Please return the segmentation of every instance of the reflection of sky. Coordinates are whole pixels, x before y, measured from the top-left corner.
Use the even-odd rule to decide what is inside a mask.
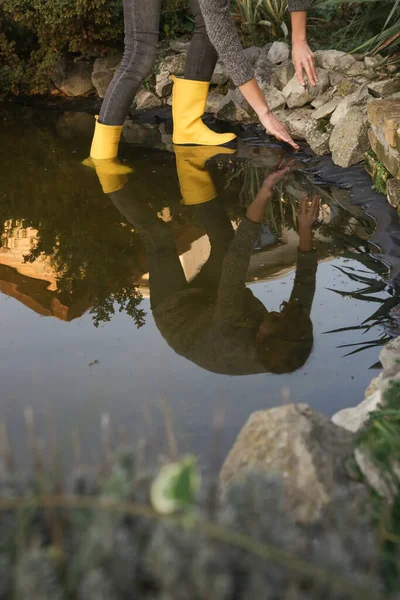
[[[329,415],[340,409],[363,401],[364,392],[375,372],[367,369],[378,360],[378,349],[367,350],[349,358],[342,358],[347,350],[335,348],[340,344],[377,338],[377,331],[371,331],[361,339],[359,332],[349,332],[332,335],[319,335],[324,331],[359,324],[376,310],[377,305],[343,298],[325,287],[350,290],[357,287],[332,266],[344,263],[343,259],[320,264],[317,274],[317,288],[312,314],[315,337],[314,351],[305,367],[292,375],[262,375],[235,378],[209,373],[174,353],[162,338],[155,326],[149,310],[149,300],[144,300],[142,305],[148,313],[146,325],[138,331],[127,315],[117,313],[110,323],[96,329],[89,314],[71,323],[40,317],[13,299],[0,295],[0,370],[1,392],[0,400],[1,420],[7,423],[12,447],[19,454],[24,452],[23,411],[26,406],[32,406],[37,416],[40,435],[45,435],[56,426],[58,441],[70,440],[72,429],[79,429],[85,452],[97,447],[101,413],[110,413],[113,426],[124,426],[130,439],[144,437],[151,443],[164,433],[160,428],[162,418],[160,397],[164,399],[172,413],[178,438],[185,440],[189,448],[199,452],[208,447],[212,419],[218,406],[225,410],[224,453],[228,450],[238,432],[252,411],[280,404],[284,385],[289,387],[293,402],[304,402]],[[289,299],[294,273],[280,280],[252,285],[252,290],[264,303],[268,309],[277,310],[281,302]],[[96,359],[99,363],[89,367]]]

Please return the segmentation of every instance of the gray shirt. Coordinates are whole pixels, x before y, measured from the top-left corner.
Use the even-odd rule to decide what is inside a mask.
[[[239,86],[243,85],[249,81],[254,77],[254,72],[243,50],[231,13],[230,4],[230,0],[199,0],[200,5],[209,38],[211,42],[217,51],[235,85]],[[301,11],[306,11],[311,8],[312,0],[289,0],[288,5],[290,12]]]

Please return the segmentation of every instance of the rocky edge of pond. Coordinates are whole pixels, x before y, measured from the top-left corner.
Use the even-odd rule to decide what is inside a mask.
[[[275,42],[262,47],[252,47],[245,50],[255,70],[255,75],[270,107],[276,116],[284,122],[294,139],[305,140],[315,154],[320,155],[331,153],[335,164],[344,167],[359,163],[370,149],[369,126],[367,119],[367,105],[377,99],[400,100],[400,74],[380,56],[368,56],[352,55],[336,50],[320,50],[315,52],[318,80],[317,85],[303,87],[295,75],[288,44],[284,42]],[[83,61],[73,62],[63,58],[58,62],[51,76],[53,85],[64,94],[73,97],[95,93],[102,99],[110,82],[121,61],[121,54],[111,52],[107,57],[95,59],[93,63]],[[183,76],[189,42],[185,40],[175,40],[161,47],[156,70],[137,94],[134,105],[137,110],[153,109],[172,104],[172,86],[171,75]],[[238,89],[235,89],[222,63],[218,61],[212,80],[206,111],[219,119],[239,123],[256,122],[257,117]]]
[[[217,486],[214,478],[204,475],[202,485],[182,511],[160,515],[153,491],[158,469],[145,469],[134,450],[121,449],[101,473],[77,467],[63,487],[50,472],[36,467],[36,474],[26,479],[4,462],[0,472],[0,599],[58,600],[62,598],[108,600],[137,597],[155,600],[246,600],[251,597],[269,600],[294,599],[399,598],[400,553],[390,526],[399,531],[400,523],[387,517],[399,501],[400,477],[398,441],[385,458],[387,467],[383,468],[365,435],[384,419],[395,422],[397,438],[400,403],[400,337],[384,346],[379,357],[384,371],[369,385],[365,400],[355,407],[340,411],[331,419],[305,405],[288,404],[251,414],[219,472]],[[18,497],[29,501],[24,510],[17,504]],[[387,394],[393,391],[389,407]],[[67,503],[74,498],[75,507]]]

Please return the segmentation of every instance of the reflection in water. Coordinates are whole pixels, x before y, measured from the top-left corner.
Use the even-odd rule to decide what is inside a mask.
[[[7,183],[0,191],[0,301],[2,305],[0,377],[2,381],[1,411],[16,429],[10,437],[19,444],[23,409],[28,403],[43,416],[50,405],[68,432],[79,423],[90,451],[96,446],[100,413],[107,412],[116,423],[142,436],[143,421],[155,420],[153,440],[164,436],[158,419],[160,395],[164,396],[177,423],[179,439],[189,440],[185,448],[201,453],[207,447],[212,417],[217,403],[229,413],[225,428],[227,449],[250,412],[280,403],[282,386],[290,386],[293,399],[329,413],[360,399],[372,376],[368,369],[376,360],[377,352],[372,347],[346,361],[337,346],[371,340],[376,344],[389,311],[398,303],[393,290],[384,281],[385,268],[370,257],[368,241],[374,226],[360,208],[351,204],[347,191],[330,185],[316,185],[301,155],[274,188],[271,198],[258,193],[281,159],[281,149],[240,144],[236,153],[226,149],[177,147],[173,153],[164,149],[121,148],[135,172],[107,180],[104,175],[81,165],[88,142],[58,122],[54,131],[46,120],[44,126],[34,125],[32,118],[17,124],[4,120],[0,127],[0,146],[6,148],[0,166]],[[319,218],[312,230],[316,252],[298,252],[298,246],[310,238],[298,225],[299,201],[305,195],[310,199],[317,193],[321,199]],[[218,374],[260,374],[233,379]],[[371,316],[365,337],[360,321]],[[365,293],[365,278],[371,279],[370,292]],[[258,207],[262,215],[248,214]],[[144,405],[151,417],[143,417]],[[19,302],[5,300],[8,295]],[[37,315],[57,318],[39,319]]]
[[[129,185],[110,195],[114,204],[140,234],[144,243],[149,267],[151,305],[155,321],[164,338],[176,352],[209,371],[229,375],[246,375],[264,372],[284,373],[291,372],[303,365],[311,351],[313,340],[310,313],[315,290],[316,254],[312,249],[312,219],[300,231],[300,247],[307,246],[306,251],[299,253],[295,281],[292,294],[280,313],[270,312],[245,285],[251,253],[260,236],[261,224],[275,186],[291,169],[283,168],[267,177],[258,193],[249,206],[235,233],[226,211],[218,201],[212,179],[205,166],[206,158],[219,153],[215,149],[176,147],[178,172],[184,204],[191,205],[209,240],[211,249],[209,257],[197,275],[189,283],[186,278],[170,228],[145,203],[136,201]]]

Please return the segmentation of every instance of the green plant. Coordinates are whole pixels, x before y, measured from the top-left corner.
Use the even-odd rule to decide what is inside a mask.
[[[255,41],[260,37],[264,37],[267,32],[272,39],[288,35],[287,18],[288,20],[287,9],[287,0],[234,0],[232,8],[234,13],[242,25],[242,28],[247,31]]]

